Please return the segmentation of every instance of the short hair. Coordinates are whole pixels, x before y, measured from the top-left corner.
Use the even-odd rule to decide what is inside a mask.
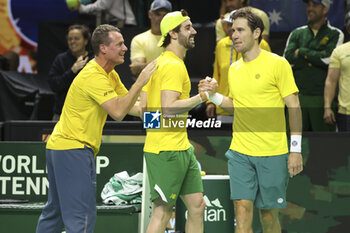
[[[85,25],[75,24],[69,27],[67,31],[67,36],[68,34],[71,30],[78,29],[82,31],[82,34],[84,38],[85,39],[89,41],[91,37],[90,29]]]
[[[102,24],[95,29],[92,35],[91,43],[93,51],[96,56],[99,55],[100,50],[99,48],[100,44],[103,44],[108,46],[110,43],[109,32],[114,31],[119,32],[120,34],[120,29],[114,26],[107,24]]]
[[[264,26],[263,22],[260,17],[253,13],[247,6],[236,11],[231,17],[231,18],[233,21],[238,18],[243,18],[247,19],[248,23],[248,25],[253,33],[254,29],[260,28],[261,31],[258,39],[259,44],[262,38],[262,33],[264,30]]]
[[[171,42],[171,38],[169,34],[170,33],[168,33],[164,40],[162,47],[166,48],[170,43]],[[188,16],[188,12],[186,10],[182,9],[180,10],[183,17]],[[179,25],[173,29],[172,30],[172,31],[179,32],[181,27],[181,24]]]

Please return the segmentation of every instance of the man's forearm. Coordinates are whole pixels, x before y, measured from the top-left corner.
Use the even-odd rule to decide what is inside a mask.
[[[221,108],[225,111],[229,113],[233,114],[234,112],[233,102],[231,98],[224,96],[222,102],[219,106]]]
[[[171,116],[169,115],[181,114],[187,112],[192,109],[203,101],[200,97],[198,93],[197,95],[187,99],[178,100],[174,101],[171,105],[164,107],[162,107],[163,114],[166,115]]]
[[[290,133],[292,135],[301,135],[302,133],[302,115],[301,108],[299,107],[290,107],[292,108],[288,108],[289,117]]]
[[[326,79],[324,91],[324,108],[330,108],[335,95],[335,94],[337,83],[331,81],[327,79]]]

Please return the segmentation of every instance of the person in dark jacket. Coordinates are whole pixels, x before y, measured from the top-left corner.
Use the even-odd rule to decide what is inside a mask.
[[[328,11],[331,3],[331,0],[303,0],[308,3],[306,9],[308,20],[308,25],[302,26],[293,30],[289,36],[284,54],[285,58],[289,61],[293,69],[295,80],[300,92],[300,104],[302,108],[303,120],[303,131],[334,131],[336,127],[326,124],[323,120],[324,108],[323,93],[330,57],[333,50],[339,45],[343,43],[344,37],[343,33],[338,29],[330,25],[326,17]]]
[[[53,120],[58,120],[60,116],[65,99],[69,88],[72,82],[81,69],[85,66],[87,62],[93,58],[93,53],[86,50],[91,36],[88,26],[75,24],[68,28],[67,37],[68,50],[64,52],[57,55],[53,63],[49,72],[49,84],[51,88],[55,93],[55,101],[53,109]]]

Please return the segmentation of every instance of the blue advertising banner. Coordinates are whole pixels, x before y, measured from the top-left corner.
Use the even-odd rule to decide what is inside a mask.
[[[19,55],[19,63],[18,72],[35,73],[35,69],[36,65],[35,54],[38,41],[38,25],[40,21],[57,20],[70,20],[75,19],[79,16],[76,12],[72,12],[67,8],[65,0],[0,0],[0,29],[1,27],[0,36],[0,55],[8,51],[13,51]]]
[[[24,0],[8,0],[8,9],[10,20],[16,31],[25,41],[34,46],[38,45],[37,44],[38,24],[39,21],[56,20],[64,20],[73,19],[77,17],[77,13],[72,12],[67,8],[65,0],[30,0],[32,1]]]

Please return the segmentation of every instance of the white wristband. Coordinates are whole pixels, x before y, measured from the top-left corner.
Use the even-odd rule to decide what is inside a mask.
[[[219,93],[216,92],[214,95],[210,96],[208,96],[208,99],[216,105],[219,106],[222,104],[223,99],[223,95]]]
[[[291,135],[290,149],[290,153],[291,152],[301,153],[301,146],[302,136],[300,135]]]

